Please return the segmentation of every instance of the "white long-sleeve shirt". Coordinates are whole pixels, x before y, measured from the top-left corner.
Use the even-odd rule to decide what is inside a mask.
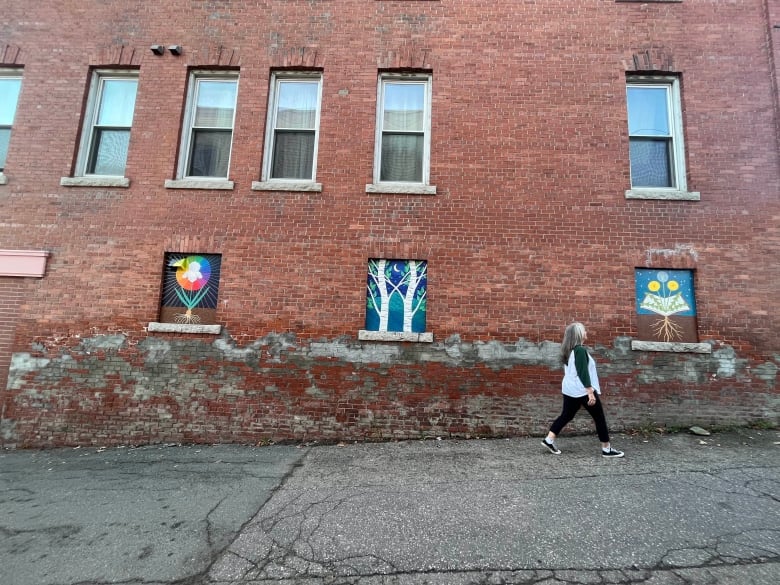
[[[599,395],[601,392],[595,362],[583,346],[577,345],[571,352],[567,363],[564,368],[564,377],[562,381],[562,391],[565,395],[576,398],[582,397],[587,395],[586,387],[592,387]]]

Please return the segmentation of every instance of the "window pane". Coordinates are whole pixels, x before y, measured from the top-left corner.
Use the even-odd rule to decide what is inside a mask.
[[[0,125],[7,126],[12,126],[17,106],[19,93],[21,86],[21,79],[15,78],[0,78]]]
[[[312,179],[313,160],[315,136],[314,132],[288,132],[276,131],[273,160],[272,178],[283,179]]]
[[[422,135],[408,134],[384,134],[382,138],[381,166],[380,181],[422,182],[424,139]]]
[[[108,130],[96,128],[94,134],[91,158],[87,170],[88,174],[124,176],[130,134],[130,130]]]
[[[412,84],[408,83],[386,83],[384,94],[383,131],[410,131],[423,132],[425,90],[425,84],[419,83]]]
[[[103,79],[97,124],[103,126],[111,126],[130,127],[132,123],[137,86],[137,80],[133,79]]]
[[[192,143],[188,176],[197,176],[226,178],[227,174],[232,135],[232,131],[215,131],[193,130]]]
[[[658,87],[635,87],[627,87],[627,94],[629,129],[629,135],[634,136],[670,136],[668,108],[668,88]]]
[[[236,81],[224,81],[202,80],[198,82],[198,93],[195,116],[194,126],[203,127],[232,128],[233,122],[233,114],[235,106],[237,85]]]
[[[671,141],[666,139],[638,138],[630,138],[630,153],[631,183],[633,187],[674,187],[671,170],[672,166]]]
[[[12,131],[6,128],[4,129],[0,129],[0,172],[4,169],[5,164],[7,155],[11,132]]]
[[[279,85],[279,92],[276,123],[276,128],[301,129],[314,129],[316,122],[318,91],[319,84],[315,82],[282,81]]]

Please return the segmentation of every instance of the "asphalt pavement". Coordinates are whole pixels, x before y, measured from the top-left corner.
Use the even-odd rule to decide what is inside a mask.
[[[602,459],[595,436],[561,436],[558,457],[539,445],[540,438],[473,440],[424,440],[373,444],[238,446],[157,446],[0,452],[0,585],[423,585],[512,584],[777,585],[780,581],[780,432],[742,428],[705,437],[688,434],[616,435],[612,444],[626,452],[625,459]]]

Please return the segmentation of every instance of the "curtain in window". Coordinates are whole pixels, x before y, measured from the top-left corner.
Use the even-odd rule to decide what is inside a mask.
[[[313,179],[316,119],[318,106],[319,81],[279,80],[273,151],[273,161],[270,178],[301,179]]]
[[[422,182],[423,166],[423,153],[424,143],[422,135],[404,134],[391,134],[385,133],[382,138],[380,181]]]
[[[674,187],[672,177],[672,158],[671,141],[667,139],[637,138],[630,138],[630,154],[631,183],[633,187]]]
[[[315,137],[314,132],[300,132],[276,131],[273,158],[273,165],[271,177],[281,179],[312,179],[313,161]]]
[[[96,128],[93,135],[92,155],[88,167],[88,173],[100,175],[109,175],[124,176],[130,136],[130,130],[111,130]]]
[[[228,178],[228,167],[232,138],[232,131],[212,130],[193,130],[189,176],[212,177]]]
[[[380,176],[380,181],[422,182],[423,169],[424,139],[425,83],[385,83],[384,90]]]
[[[131,127],[137,90],[137,80],[133,79],[103,79],[99,111],[96,123],[100,126],[112,126]]]
[[[188,176],[227,178],[232,139],[232,133],[237,87],[237,80],[198,80],[198,86],[190,148]]]

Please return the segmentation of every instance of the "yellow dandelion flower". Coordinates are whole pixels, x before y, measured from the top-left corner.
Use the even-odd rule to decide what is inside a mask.
[[[676,281],[672,280],[668,282],[668,287],[670,291],[675,291],[679,289],[679,285]]]
[[[656,292],[660,290],[660,284],[658,281],[652,280],[648,285],[648,289],[653,292]]]

